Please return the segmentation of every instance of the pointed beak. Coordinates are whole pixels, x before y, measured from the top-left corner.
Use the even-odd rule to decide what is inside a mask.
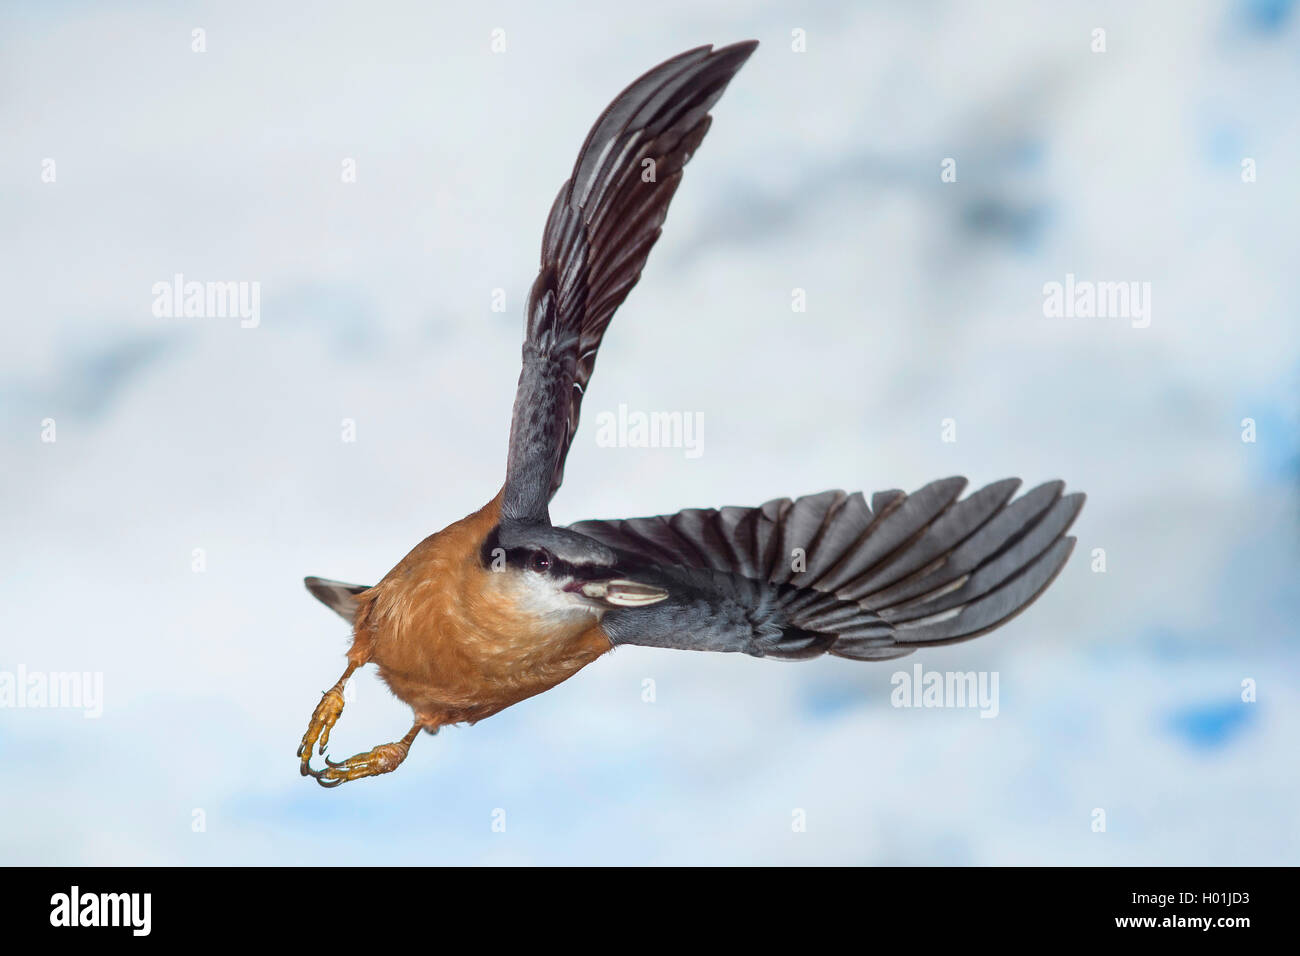
[[[652,605],[668,598],[668,592],[661,588],[625,579],[586,582],[581,587],[581,593],[590,599],[597,600],[614,607],[634,608]]]

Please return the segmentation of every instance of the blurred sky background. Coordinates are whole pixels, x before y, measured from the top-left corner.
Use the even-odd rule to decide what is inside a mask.
[[[0,670],[103,672],[103,717],[62,709],[0,709],[0,863],[439,863],[1294,864],[1300,861],[1300,514],[1299,122],[1300,10],[1285,0],[1141,3],[725,3],[667,0],[654,5],[479,3],[3,4],[0,16],[0,336]],[[870,666],[832,658],[797,664],[626,647],[549,692],[475,726],[420,737],[400,773],[327,792],[299,776],[294,751],[320,694],[342,671],[348,628],[302,589],[304,573],[372,584],[425,535],[479,507],[500,487],[528,288],[549,206],[595,116],[638,73],[691,46],[753,38],[763,43],[720,102],[641,282],[610,326],[552,518],[558,522],[740,504],[834,488],[912,490],[939,476],[1058,478],[1087,493],[1074,556],[1048,594],[1012,624],[983,639]],[[913,667],[1000,673],[1000,715],[890,707],[891,674]],[[703,454],[596,446],[595,416],[618,407],[704,414]],[[261,282],[261,320],[155,318],[151,287],[173,277]],[[1065,278],[1152,283],[1152,320],[1044,318],[1042,285]],[[410,716],[368,670],[332,738],[335,757],[400,737]],[[939,181],[944,157],[957,159],[958,182]],[[1258,182],[1242,183],[1242,158],[1255,159]],[[791,312],[793,288],[807,290],[807,312]],[[1241,702],[1242,680],[1257,681],[1258,702]],[[192,29],[206,30],[206,53],[191,52]]]

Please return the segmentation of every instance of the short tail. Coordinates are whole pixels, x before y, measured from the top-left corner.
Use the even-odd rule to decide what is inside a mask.
[[[351,584],[310,576],[304,579],[304,583],[311,594],[351,624],[354,622],[359,603],[358,596],[369,589],[369,586]]]

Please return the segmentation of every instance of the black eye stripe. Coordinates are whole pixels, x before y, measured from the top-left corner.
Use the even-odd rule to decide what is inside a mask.
[[[572,563],[561,558],[548,548],[530,547],[502,548],[500,541],[500,526],[488,533],[481,550],[481,562],[484,567],[500,570],[501,566],[498,562],[503,555],[506,567],[583,581],[610,578],[612,569],[602,566]],[[539,572],[531,567],[532,556],[543,551],[549,558],[549,566]]]
[[[545,551],[550,560],[547,567],[542,573],[559,577],[566,577],[578,579],[586,579],[598,572],[594,569],[589,570],[573,564],[558,557],[551,552]],[[532,558],[540,549],[520,548],[507,551],[506,556],[507,564],[525,570],[532,570],[537,573],[532,564]]]

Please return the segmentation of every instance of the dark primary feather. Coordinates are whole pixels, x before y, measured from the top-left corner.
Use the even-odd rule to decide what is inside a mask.
[[[617,550],[630,576],[668,589],[671,597],[655,606],[606,613],[602,624],[614,642],[702,650],[737,651],[759,656],[799,659],[824,653],[864,660],[899,657],[920,646],[964,641],[998,627],[1032,603],[1063,567],[1076,539],[1064,536],[1082,506],[1083,494],[1062,495],[1063,482],[1046,483],[1013,500],[1019,479],[998,481],[958,501],[966,479],[950,478],[931,483],[910,495],[895,490],[874,495],[869,506],[862,494],[830,491],[793,500],[780,498],[755,508],[692,509],[666,516],[577,523],[572,528]]]
[[[581,400],[593,370],[598,348],[612,315],[635,284],[657,239],[684,167],[710,127],[709,110],[757,45],[751,41],[714,50],[707,46],[688,51],[657,66],[629,86],[603,111],[583,145],[570,178],[559,190],[545,227],[540,268],[527,307],[523,360],[512,424],[502,516],[508,521],[549,522],[548,503],[562,480],[565,458],[578,422]]]

